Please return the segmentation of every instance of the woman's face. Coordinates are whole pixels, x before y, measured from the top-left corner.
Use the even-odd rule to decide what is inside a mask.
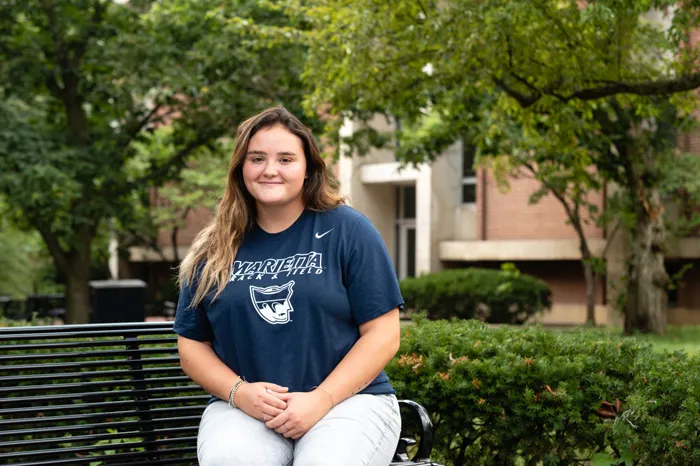
[[[249,141],[248,150],[243,163],[242,171],[244,183],[248,191],[256,201],[258,207],[303,207],[302,192],[307,167],[302,140],[282,126],[274,126],[258,130]]]

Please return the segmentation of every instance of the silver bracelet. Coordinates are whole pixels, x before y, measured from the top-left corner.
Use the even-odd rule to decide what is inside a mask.
[[[235,409],[237,409],[237,405],[236,407],[234,400],[234,397],[237,391],[242,384],[245,383],[243,379],[239,377],[239,379],[232,387],[229,393],[229,397],[228,401],[229,405],[230,406]]]

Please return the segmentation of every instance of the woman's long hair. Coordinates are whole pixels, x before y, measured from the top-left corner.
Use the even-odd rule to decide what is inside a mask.
[[[197,235],[179,268],[179,284],[181,288],[185,285],[196,285],[196,290],[190,307],[195,307],[215,289],[214,298],[218,297],[223,291],[230,279],[234,260],[246,233],[255,222],[256,212],[255,200],[247,190],[243,181],[242,168],[250,140],[258,130],[275,126],[282,126],[300,138],[303,144],[308,176],[303,186],[302,197],[305,208],[318,211],[329,210],[344,203],[331,181],[327,171],[325,161],[321,156],[311,131],[292,114],[282,107],[274,107],[265,110],[245,121],[238,127],[234,151],[229,165],[226,189],[223,197],[218,204],[213,218],[207,226]]]

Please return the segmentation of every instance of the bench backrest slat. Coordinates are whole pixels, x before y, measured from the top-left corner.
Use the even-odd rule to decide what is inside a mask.
[[[85,465],[97,463],[108,466],[161,465],[196,465],[196,438],[201,415],[210,397],[181,371],[177,349],[177,337],[172,331],[172,323],[99,324],[46,327],[0,328],[0,463],[18,466]],[[429,457],[432,438],[432,426],[425,410],[411,400],[402,400],[399,405],[413,412],[413,419],[423,431],[416,458]],[[406,450],[399,447],[393,466],[415,466],[432,464],[426,461],[407,462]]]
[[[210,396],[182,373],[171,323],[156,324],[136,323],[49,328],[2,329],[0,339],[0,462],[4,464],[88,464],[99,461],[109,465],[125,464],[196,464],[196,437],[200,416]]]

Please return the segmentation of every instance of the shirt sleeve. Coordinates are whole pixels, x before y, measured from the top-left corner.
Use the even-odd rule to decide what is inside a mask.
[[[398,307],[403,309],[404,301],[401,294],[397,275],[385,245],[376,228],[366,217],[362,216],[355,223],[349,235],[349,241],[348,253],[344,266],[344,273],[352,315],[358,325],[365,323]]]
[[[189,339],[205,342],[211,342],[214,338],[214,334],[209,320],[204,307],[204,300],[198,305],[194,307],[190,306],[195,293],[195,289],[187,283],[181,289],[178,301],[173,329],[175,333]]]

